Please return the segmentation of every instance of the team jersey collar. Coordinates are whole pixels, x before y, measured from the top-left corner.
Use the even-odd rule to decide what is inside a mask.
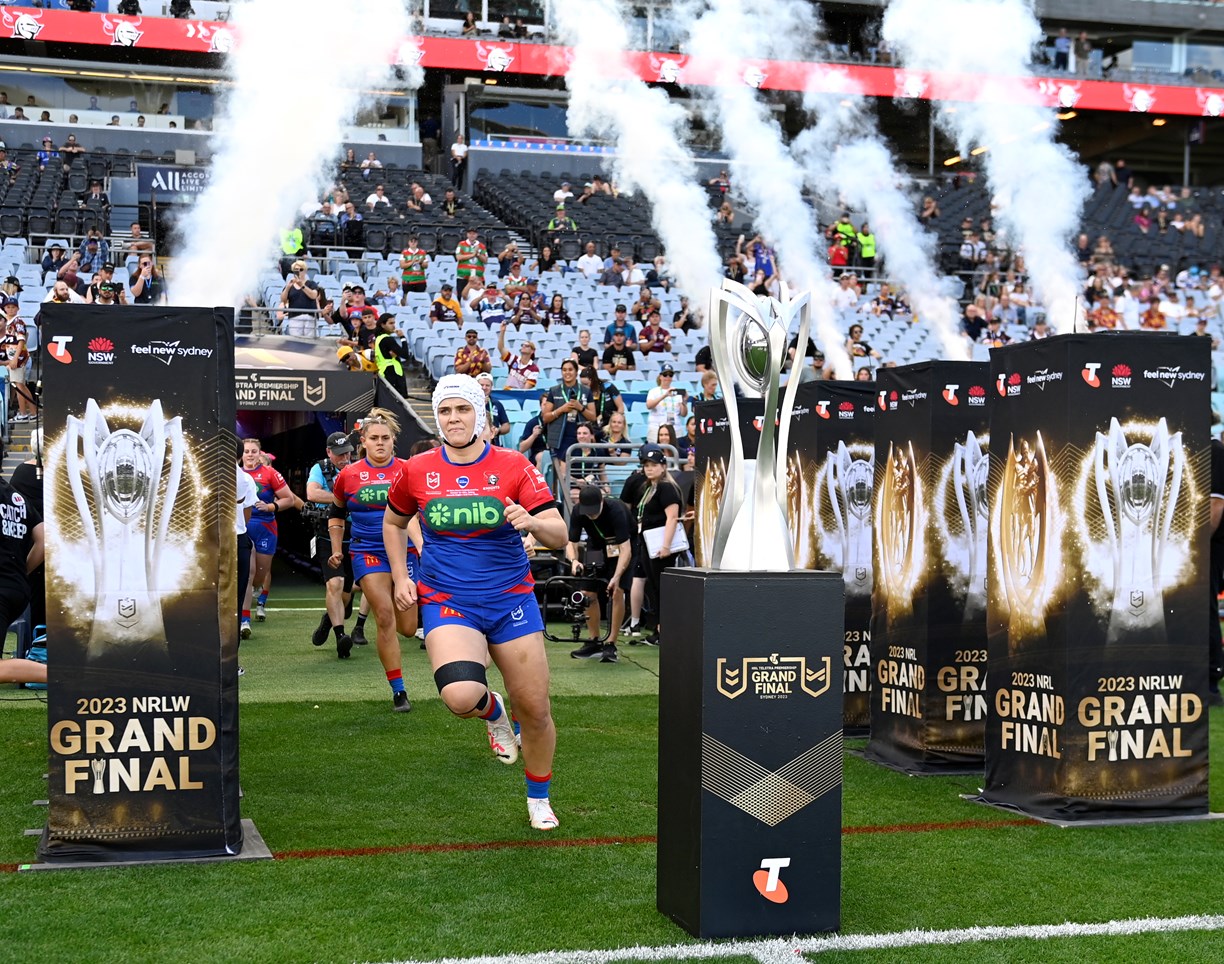
[[[391,467],[395,461],[395,456],[393,455],[390,461],[384,465],[375,465],[369,460],[368,456],[362,458],[358,464],[365,463],[370,469],[385,469]]]
[[[489,453],[491,447],[488,442],[484,442],[484,450],[476,459],[471,462],[455,463],[448,458],[444,447],[441,448],[441,456],[447,464],[462,467],[475,465],[481,462]]]

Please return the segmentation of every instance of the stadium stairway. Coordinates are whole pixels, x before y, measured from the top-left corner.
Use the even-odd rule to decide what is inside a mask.
[[[32,457],[32,451],[30,438],[33,428],[33,423],[10,423],[10,440],[4,448],[3,464],[0,468],[3,474],[5,480],[11,479],[14,468]]]

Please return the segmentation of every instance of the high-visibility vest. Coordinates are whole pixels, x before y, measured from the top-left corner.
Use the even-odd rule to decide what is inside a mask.
[[[303,249],[303,233],[300,228],[282,229],[281,236],[282,251],[286,255],[294,255]]]
[[[384,334],[379,336],[375,339],[374,346],[374,351],[375,361],[378,367],[378,373],[381,376],[389,369],[402,376],[403,372],[399,359],[395,357],[383,356],[381,349],[381,342],[387,338],[395,338],[390,334]]]
[[[876,254],[876,238],[874,233],[866,234],[858,233],[857,238],[860,248],[860,256],[864,258],[873,258]]]

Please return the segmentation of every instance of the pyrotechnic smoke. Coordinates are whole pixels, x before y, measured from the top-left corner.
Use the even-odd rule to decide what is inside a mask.
[[[623,14],[614,0],[570,0],[555,7],[561,35],[573,48],[573,58],[565,78],[569,89],[568,122],[571,135],[611,138],[618,149],[613,165],[621,189],[641,191],[651,202],[653,226],[666,248],[667,258],[678,288],[691,296],[693,305],[704,305],[708,291],[721,283],[721,265],[706,195],[698,183],[694,161],[681,136],[687,122],[686,112],[660,89],[652,89],[635,76],[626,58],[630,41]]]
[[[824,245],[814,217],[802,195],[803,171],[784,145],[779,128],[752,84],[752,70],[745,71],[741,62],[765,59],[812,59],[811,43],[818,33],[809,5],[788,1],[748,5],[736,0],[713,0],[707,10],[689,26],[689,49],[694,56],[727,65],[718,84],[703,91],[699,103],[704,116],[720,130],[723,151],[729,160],[734,188],[756,213],[755,226],[776,251],[782,275],[793,288],[811,290],[816,337],[837,377],[850,378],[853,370],[832,305],[834,283],[823,255]]]
[[[965,75],[962,90],[954,90],[937,106],[936,121],[957,143],[962,156],[974,147],[987,149],[981,157],[998,208],[995,215],[1013,248],[1023,252],[1032,286],[1046,306],[1049,323],[1057,331],[1071,331],[1076,318],[1080,270],[1070,248],[1087,191],[1087,179],[1070,150],[1054,141],[1055,121],[1049,108],[1025,103],[1032,91],[1016,81],[1027,74],[1031,50],[1043,35],[1031,8],[1022,0],[893,0],[885,14],[882,35],[909,69]]]
[[[175,267],[171,295],[176,305],[236,305],[255,284],[277,243],[280,229],[296,224],[302,203],[321,194],[327,167],[342,140],[343,129],[363,105],[362,88],[388,82],[397,49],[409,32],[409,18],[403,0],[349,0],[340,8],[330,0],[255,0],[235,5],[233,24],[240,40],[228,58],[233,84],[219,118],[209,185],[180,227],[184,247]],[[424,76],[415,56],[402,57],[407,78],[400,86],[419,87]],[[322,44],[337,54],[326,59],[326,75],[310,75],[313,53]]]
[[[949,279],[941,278],[935,267],[936,238],[919,224],[907,189],[910,178],[896,169],[891,153],[882,140],[864,100],[855,93],[823,94],[807,91],[804,105],[819,121],[796,137],[791,147],[804,165],[809,185],[818,192],[825,190],[833,201],[840,195],[848,207],[864,213],[879,242],[878,251],[886,262],[888,277],[903,287],[920,324],[928,327],[939,339],[943,357],[961,361],[970,358],[968,342],[959,331],[959,313]]]

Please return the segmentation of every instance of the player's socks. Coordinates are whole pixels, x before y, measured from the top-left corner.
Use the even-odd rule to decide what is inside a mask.
[[[503,711],[502,703],[496,694],[490,691],[487,700],[488,705],[479,714],[479,718],[487,722],[494,722],[501,718]]]
[[[268,590],[264,590],[259,593],[258,599],[258,605],[262,607],[262,606],[266,606],[268,595]]]
[[[355,631],[361,631],[363,634],[367,616],[368,615],[359,613],[357,619],[355,627]]]
[[[402,670],[397,669],[385,672],[393,693],[400,693],[405,692],[405,687],[402,675]]]
[[[521,737],[521,726],[512,709],[511,714],[511,721],[516,738]]]
[[[242,612],[242,620],[250,623],[251,615],[251,611],[248,609],[244,609]]]
[[[344,634],[344,627],[342,623],[341,625],[332,627],[332,630],[337,640],[339,640]]]
[[[537,776],[525,770],[525,778],[527,790],[527,795],[529,799],[548,799],[552,775],[551,771],[547,774],[543,776]]]

